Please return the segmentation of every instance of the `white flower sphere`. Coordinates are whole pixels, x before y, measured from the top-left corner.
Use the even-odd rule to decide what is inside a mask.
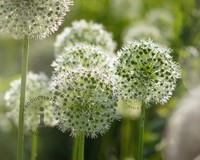
[[[59,125],[58,126],[60,130],[64,132],[69,131],[72,136],[77,136],[83,134],[88,137],[94,138],[98,136],[97,135],[105,133],[109,128],[111,123],[116,119],[118,119],[118,116],[116,112],[117,104],[118,99],[114,88],[116,85],[115,81],[108,71],[104,70],[83,68],[79,68],[75,69],[72,69],[65,72],[61,72],[57,75],[54,75],[52,79],[52,91],[54,96],[53,99],[54,114]]]
[[[73,45],[76,43],[86,43],[98,46],[110,54],[114,54],[113,53],[116,47],[116,43],[113,41],[112,36],[109,32],[107,32],[101,24],[90,22],[86,22],[85,20],[81,20],[79,21],[75,21],[72,23],[72,27],[68,27],[59,35],[57,37],[55,45],[55,54],[57,55],[61,54],[63,49],[71,44]]]
[[[65,16],[67,11],[69,11],[69,6],[73,4],[73,0],[0,0],[0,31],[8,33],[12,36],[17,39],[21,39],[25,37],[25,36],[29,36],[30,38],[37,39],[35,38],[43,39],[45,38],[52,33],[56,31],[63,21],[64,17]]]
[[[110,69],[112,66],[113,59],[110,58],[105,52],[105,51],[98,47],[90,44],[82,44],[76,43],[75,45],[71,45],[67,47],[63,50],[62,54],[60,55],[53,61],[52,66],[54,69],[54,73],[57,73],[68,70],[69,68],[86,67],[88,68],[93,67],[98,67],[99,69],[104,68]]]
[[[172,92],[175,88],[177,79],[180,78],[180,66],[174,62],[171,56],[170,57],[171,50],[154,43],[150,40],[146,41],[147,40],[135,40],[137,41],[132,41],[118,52],[117,60],[115,63],[117,70],[116,74],[120,76],[121,80],[119,81],[118,86],[119,90],[121,90],[121,96],[122,100],[129,101],[137,100],[142,101],[148,104],[149,103],[163,104],[167,102],[172,95]]]
[[[51,100],[49,88],[49,81],[48,77],[44,74],[43,73],[37,74],[30,72],[29,72],[27,76],[26,103],[25,101],[24,112],[24,124],[26,129],[29,129],[34,130],[38,128],[40,123],[40,118],[39,114],[42,113],[44,116],[44,125],[49,126],[53,126],[54,124],[52,110],[51,104],[50,100]],[[14,121],[15,124],[18,125],[18,120],[20,95],[21,79],[19,79],[11,82],[10,86],[11,86],[9,90],[5,93],[5,97],[4,98],[8,109],[7,116]]]

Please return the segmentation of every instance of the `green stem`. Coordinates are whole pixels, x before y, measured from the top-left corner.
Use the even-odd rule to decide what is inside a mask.
[[[32,134],[32,145],[31,156],[31,160],[36,160],[37,154],[37,149],[38,141],[37,132],[37,128],[36,131],[33,133],[37,133],[36,134]]]
[[[145,115],[145,103],[142,103],[141,110],[140,121],[139,136],[139,141],[138,156],[138,160],[142,160],[143,152],[143,143],[144,133],[144,129]]]
[[[23,160],[23,152],[24,134],[24,110],[25,100],[26,82],[26,76],[28,68],[28,64],[29,46],[29,40],[28,36],[25,36],[24,41],[23,49],[22,54],[22,60],[21,77],[21,83],[20,98],[19,115],[18,135],[18,141],[17,156],[17,160]]]
[[[74,139],[73,150],[72,156],[72,160],[77,160],[78,151],[79,137],[75,137]]]
[[[85,138],[84,134],[81,134],[79,137],[79,143],[78,148],[79,146],[78,153],[78,160],[84,160],[84,144]]]
[[[132,125],[131,120],[127,118],[128,119],[124,119],[122,120],[121,131],[121,157],[120,159],[123,160],[127,158],[128,157],[134,156],[130,154],[134,153],[133,152],[133,147],[131,145],[132,143],[131,142],[133,141],[132,128],[131,129]]]

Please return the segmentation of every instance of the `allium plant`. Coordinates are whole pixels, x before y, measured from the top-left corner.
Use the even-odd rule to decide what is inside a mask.
[[[88,137],[95,138],[99,134],[103,134],[108,130],[110,125],[112,121],[118,118],[116,113],[117,101],[117,96],[114,89],[116,84],[115,79],[111,76],[109,71],[104,70],[100,70],[96,68],[79,68],[75,69],[72,69],[65,72],[61,72],[57,75],[53,77],[52,83],[53,101],[54,112],[56,119],[59,123],[59,129],[64,132],[65,131],[69,131],[73,137],[82,134]]]
[[[31,133],[32,135],[33,140],[32,141],[32,145],[31,160],[35,160],[35,159],[37,155],[36,149],[37,151],[37,135],[40,134],[37,129],[46,126],[53,126],[54,124],[54,118],[52,112],[52,108],[50,100],[49,81],[48,77],[44,74],[43,73],[37,74],[35,74],[31,72],[30,71],[27,75],[27,81],[26,98],[26,102],[24,108],[24,119],[25,121],[24,126],[26,133]],[[7,108],[8,106],[8,111],[7,116],[14,121],[15,124],[18,125],[19,117],[18,118],[19,111],[19,107],[20,99],[19,101],[20,95],[21,81],[22,80],[18,79],[13,81],[12,81],[10,85],[10,89],[6,92],[5,97],[4,96]],[[43,116],[42,123],[39,114],[40,116],[42,114]]]
[[[26,94],[25,113],[25,122],[24,124],[27,129],[36,130],[39,126],[39,118],[40,108],[43,107],[44,109],[43,113],[45,118],[45,125],[50,126],[54,125],[53,122],[54,117],[53,119],[52,109],[51,105],[50,100],[44,99],[42,99],[42,96],[48,97],[50,99],[49,81],[48,77],[44,74],[43,73],[37,74],[30,72],[27,75],[27,85]],[[18,79],[13,81],[10,84],[10,89],[5,93],[5,97],[4,98],[8,109],[7,116],[14,121],[15,124],[18,125],[19,101],[20,91],[21,81],[22,80]]]
[[[170,49],[158,45],[154,43],[150,40],[147,41],[143,40],[137,41],[132,41],[118,52],[118,56],[117,60],[115,64],[117,68],[116,74],[122,77],[117,87],[123,88],[121,91],[121,98],[126,101],[136,100],[145,102],[146,104],[150,103],[163,104],[167,102],[172,95],[172,93],[175,88],[177,79],[180,78],[180,66],[176,63],[175,63],[170,55],[171,51]]]
[[[125,44],[132,39],[151,38],[152,40],[165,43],[166,40],[163,39],[166,37],[163,37],[159,29],[155,26],[145,21],[140,21],[142,22],[135,22],[129,26],[128,26],[126,30],[125,28],[123,40],[124,44]]]
[[[52,66],[53,68],[54,66],[54,73],[58,73],[64,71],[65,71],[70,68],[83,67],[92,67],[107,68],[109,69],[111,67],[112,63],[111,64],[112,61],[108,55],[109,54],[106,54],[104,50],[103,50],[97,46],[92,45],[88,44],[82,44],[76,43],[75,45],[71,45],[65,48],[61,54],[53,61]]]
[[[109,129],[110,125],[114,120],[119,118],[116,112],[117,102],[118,98],[115,91],[116,82],[111,73],[107,69],[91,68],[85,68],[79,67],[76,69],[72,69],[65,72],[61,72],[57,75],[53,75],[52,85],[53,99],[54,114],[59,125],[58,126],[60,130],[64,132],[69,131],[73,137],[75,135],[75,140],[73,152],[73,160],[76,159],[77,151],[78,149],[78,159],[83,160],[84,154],[84,137],[96,138],[99,134],[102,135]]]
[[[22,39],[26,36],[30,37],[31,38],[43,39],[45,38],[52,33],[55,32],[62,23],[67,11],[69,11],[69,6],[73,4],[73,0],[0,0],[0,20],[1,18],[0,25],[0,31],[8,33],[12,36],[17,39]]]
[[[25,103],[26,81],[26,76],[28,68],[29,44],[29,38],[34,39],[38,38],[43,39],[58,29],[62,22],[67,11],[69,11],[69,6],[73,4],[73,0],[0,0],[0,31],[2,32],[9,33],[13,37],[17,39],[24,39],[24,42],[22,58],[21,84],[20,99],[19,119],[18,140],[18,145],[17,160],[23,160],[23,145],[24,139],[23,135],[24,131],[23,129],[24,123],[24,107]]]
[[[118,87],[120,91],[120,99],[131,102],[132,100],[142,101],[141,112],[140,122],[141,120],[139,143],[138,160],[142,160],[143,146],[144,123],[145,115],[145,107],[149,107],[149,104],[153,103],[158,104],[165,104],[169,99],[172,95],[172,93],[175,88],[177,79],[180,78],[180,66],[176,63],[175,63],[170,55],[171,51],[170,49],[166,48],[154,43],[150,40],[141,40],[137,41],[132,41],[119,51],[118,52],[118,56],[115,65],[117,68],[116,74],[120,76],[121,78],[118,83]]]
[[[57,36],[57,39],[55,45],[55,54],[58,55],[63,52],[63,49],[71,44],[73,45],[76,43],[86,43],[102,47],[103,51],[104,50],[112,55],[116,47],[116,43],[113,41],[111,33],[107,32],[101,24],[90,22],[86,22],[85,20],[81,20],[79,21],[75,21],[72,23],[72,27],[67,27],[61,34]]]

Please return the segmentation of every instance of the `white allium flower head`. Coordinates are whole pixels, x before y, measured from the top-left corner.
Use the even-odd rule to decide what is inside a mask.
[[[166,43],[166,39],[165,41],[163,37],[161,34],[160,30],[156,27],[153,25],[149,23],[143,22],[140,22],[132,24],[126,29],[125,28],[123,40],[124,44],[125,44],[132,39],[141,39],[150,38],[155,41]]]
[[[110,125],[114,120],[119,118],[116,112],[117,104],[118,99],[114,88],[116,84],[115,80],[106,69],[103,71],[98,69],[92,68],[78,68],[76,69],[72,69],[65,72],[62,72],[57,75],[54,75],[52,79],[52,84],[51,88],[54,96],[53,99],[54,114],[58,122],[58,126],[60,130],[64,132],[69,131],[72,136],[77,136],[83,133],[85,136],[93,138],[97,137],[97,135],[105,133],[109,129]]]
[[[175,89],[177,79],[180,78],[180,66],[176,63],[175,63],[170,55],[171,50],[158,45],[154,43],[150,40],[140,40],[136,41],[132,41],[118,52],[118,57],[115,63],[117,70],[116,74],[122,77],[118,85],[121,91],[121,97],[123,100],[130,101],[135,100],[142,101],[146,103],[150,103],[150,102],[158,104],[163,104],[167,102],[172,95],[172,91]]]
[[[0,31],[8,33],[12,36],[17,39],[21,39],[27,36],[34,39],[43,39],[45,38],[52,33],[56,31],[63,21],[67,11],[69,11],[69,6],[73,4],[73,0],[0,0]]]
[[[52,66],[53,68],[54,66],[54,73],[65,71],[70,68],[83,67],[99,67],[99,69],[102,68],[108,68],[106,69],[112,68],[113,63],[112,65],[113,60],[105,52],[101,47],[95,46],[90,44],[86,44],[76,43],[76,44],[68,46],[69,47],[64,48],[63,52],[53,61]]]
[[[27,129],[31,129],[34,130],[38,128],[39,122],[39,115],[41,111],[41,107],[43,108],[44,120],[45,125],[50,126],[54,125],[53,118],[52,109],[50,99],[46,99],[51,97],[50,96],[49,85],[49,80],[47,76],[44,73],[36,74],[29,72],[27,76],[26,100],[24,108],[25,111],[24,118],[25,119],[24,124]],[[19,104],[20,102],[20,93],[21,79],[11,81],[10,88],[5,94],[5,97],[4,97],[8,111],[7,116],[14,121],[15,124],[18,125]],[[45,96],[47,98],[45,98],[41,96]]]
[[[55,45],[55,54],[58,55],[61,53],[64,48],[70,44],[81,43],[87,43],[99,46],[103,48],[106,51],[111,54],[113,53],[116,47],[116,43],[113,41],[111,33],[107,32],[101,24],[99,24],[89,21],[91,22],[86,22],[85,20],[81,20],[79,21],[75,21],[72,23],[72,27],[67,27],[61,34],[57,36],[57,39]]]

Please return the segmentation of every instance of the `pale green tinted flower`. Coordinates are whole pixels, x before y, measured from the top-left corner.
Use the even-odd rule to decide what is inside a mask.
[[[165,130],[165,134],[162,140],[161,147],[162,145],[163,158],[167,160],[198,160],[200,154],[199,150],[200,146],[200,124],[199,126],[200,118],[200,86],[198,86],[194,89],[190,90],[189,91],[185,97],[180,100],[179,98],[179,102],[177,106],[176,104],[176,110],[172,113],[170,117],[168,117],[168,121]]]
[[[24,106],[25,111],[25,128],[34,130],[38,127],[39,127],[40,122],[40,118],[39,114],[43,114],[44,116],[44,125],[51,126],[53,125],[53,117],[51,107],[49,87],[49,80],[46,75],[42,74],[43,73],[37,74],[35,74],[31,72],[29,72],[27,76],[26,100],[25,107]],[[21,80],[20,79],[16,80],[15,80],[10,84],[11,88],[6,92],[5,97],[6,106],[8,107],[8,114],[7,112],[8,117],[12,119],[17,126],[18,124],[18,120],[19,108]]]
[[[73,45],[71,45],[63,50],[63,53],[57,57],[57,58],[52,64],[52,65],[54,68],[54,73],[59,73],[57,72],[65,71],[70,68],[83,67],[91,67],[106,68],[110,68],[112,65],[112,59],[106,54],[104,50],[103,50],[97,46],[92,45],[88,44],[80,44],[78,43],[72,46]]]
[[[79,68],[75,70],[68,70],[67,72],[63,72],[53,77],[52,84],[52,90],[54,97],[53,106],[55,109],[54,114],[59,124],[59,129],[64,132],[69,131],[72,136],[76,136],[82,133],[88,137],[95,138],[98,134],[102,134],[108,130],[110,126],[111,122],[118,118],[116,113],[117,101],[117,97],[114,90],[115,85],[115,81],[106,70],[102,71],[98,69]]]
[[[143,40],[138,41],[133,41],[131,42],[118,52],[118,59],[116,62],[117,71],[116,74],[122,77],[118,85],[118,86],[121,91],[121,99],[129,101],[136,100],[143,101],[146,103],[152,102],[155,103],[159,103],[163,104],[167,102],[172,95],[172,92],[176,86],[176,82],[177,78],[180,78],[180,69],[179,65],[175,63],[170,55],[171,50],[160,46],[154,43],[150,40],[147,41]]]
[[[154,26],[160,30],[160,34],[161,32],[164,40],[165,39],[167,41],[171,40],[173,37],[174,32],[173,29],[174,29],[175,17],[173,14],[174,13],[169,11],[169,10],[162,8],[156,8],[154,9],[149,11],[146,15],[146,19],[150,24]]]
[[[87,22],[84,20],[79,20],[81,21],[76,21],[72,23],[72,27],[67,27],[61,34],[57,36],[57,39],[55,45],[55,54],[57,55],[61,53],[64,48],[70,44],[81,43],[86,43],[96,45],[100,47],[102,47],[102,49],[112,54],[116,47],[116,43],[113,41],[112,36],[111,34],[104,30],[104,27],[100,24],[95,23],[91,22]]]
[[[139,22],[137,23],[131,24],[126,30],[125,28],[124,35],[124,39],[123,37],[124,44],[125,44],[132,39],[146,39],[150,38],[155,41],[162,42],[166,43],[166,42],[163,38],[162,34],[161,34],[160,30],[153,25],[149,23],[145,22]]]
[[[19,39],[23,38],[26,35],[30,37],[31,38],[37,38],[42,39],[46,37],[50,34],[56,31],[61,24],[67,11],[69,11],[69,6],[73,4],[71,0],[0,0],[0,31],[2,32],[6,32],[12,35],[14,38]]]

